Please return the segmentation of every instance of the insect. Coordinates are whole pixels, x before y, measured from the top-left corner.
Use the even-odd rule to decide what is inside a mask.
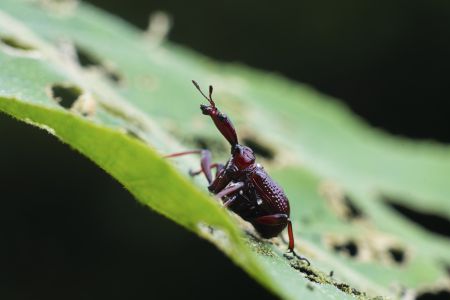
[[[294,248],[294,238],[290,213],[290,207],[288,199],[283,190],[266,172],[260,164],[255,162],[255,154],[250,147],[239,144],[236,131],[230,119],[218,109],[212,97],[213,87],[209,85],[209,96],[205,95],[196,81],[192,81],[195,87],[209,103],[208,105],[201,104],[200,108],[204,115],[210,116],[215,125],[231,146],[231,157],[225,164],[213,163],[211,152],[206,149],[188,151],[171,154],[164,157],[177,157],[190,154],[201,154],[201,169],[195,172],[189,172],[192,177],[203,173],[209,183],[208,190],[222,201],[224,207],[228,208],[246,221],[250,222],[259,234],[264,238],[271,238],[277,236],[287,227],[289,236],[288,251],[298,258],[304,260],[309,264],[307,259],[295,253]],[[211,169],[216,170],[214,179]]]

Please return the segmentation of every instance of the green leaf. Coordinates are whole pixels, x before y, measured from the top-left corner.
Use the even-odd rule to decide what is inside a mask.
[[[450,244],[448,240],[432,234],[401,216],[388,205],[387,200],[418,210],[450,217],[450,202],[446,200],[450,192],[450,147],[426,142],[419,143],[392,137],[368,127],[339,103],[307,87],[274,75],[255,71],[241,66],[219,64],[168,42],[158,43],[160,37],[138,31],[123,22],[92,7],[72,1],[31,1],[3,0],[0,5],[0,109],[16,118],[46,130],[85,155],[118,180],[141,202],[213,243],[265,287],[281,297],[289,299],[327,299],[364,298],[377,296],[400,297],[404,289],[419,290],[448,286],[446,268],[450,263]],[[194,158],[180,158],[170,162],[160,158],[165,154],[206,144],[213,150],[216,158],[225,161],[228,150],[225,143],[208,119],[198,111],[199,98],[190,82],[191,78],[216,87],[216,103],[233,119],[241,139],[256,149],[269,172],[285,189],[290,199],[298,251],[310,259],[313,266],[282,256],[287,246],[278,238],[269,241],[258,238],[250,226],[218,205],[206,192],[204,179],[191,180],[186,175],[188,169],[199,165]],[[334,277],[327,275],[333,269]]]

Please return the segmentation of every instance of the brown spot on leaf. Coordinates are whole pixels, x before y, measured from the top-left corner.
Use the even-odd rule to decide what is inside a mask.
[[[120,73],[110,64],[108,64],[92,53],[88,51],[81,47],[75,45],[75,51],[77,59],[81,67],[88,69],[96,69],[108,79],[112,82],[116,84],[120,84],[124,81]]]

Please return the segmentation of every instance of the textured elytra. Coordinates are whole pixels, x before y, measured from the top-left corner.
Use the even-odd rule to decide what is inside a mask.
[[[284,192],[280,186],[262,169],[257,170],[252,178],[253,183],[258,191],[260,196],[275,210],[281,213],[285,213],[289,215],[290,211],[289,204],[288,200]]]

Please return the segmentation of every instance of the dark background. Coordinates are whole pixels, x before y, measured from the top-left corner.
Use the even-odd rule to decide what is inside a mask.
[[[164,298],[271,298],[268,294],[209,244],[162,217],[141,206],[114,180],[89,161],[44,132],[0,114],[0,133],[2,140],[0,151],[0,179],[2,190],[0,205],[0,299],[139,299]],[[162,9],[172,15],[174,23],[169,39],[222,61],[240,62],[262,69],[278,72],[293,79],[310,84],[320,90],[343,100],[356,112],[373,125],[402,136],[446,142],[450,141],[447,100],[450,90],[447,80],[450,68],[450,1],[373,1],[353,0],[331,1],[236,1],[130,0],[124,1],[90,0],[95,4],[120,16],[142,28],[146,28],[149,12]]]

